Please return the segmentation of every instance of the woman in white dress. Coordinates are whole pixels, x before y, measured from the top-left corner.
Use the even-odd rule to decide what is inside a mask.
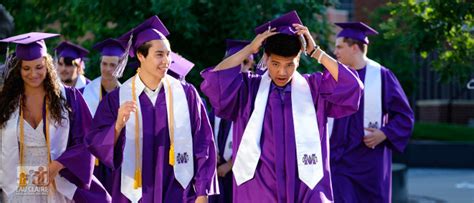
[[[92,175],[93,161],[90,153],[85,149],[82,140],[91,122],[91,116],[81,94],[75,89],[62,86],[58,80],[51,56],[47,53],[45,44],[43,39],[56,36],[58,34],[40,33],[28,33],[1,40],[0,42],[13,42],[17,44],[15,56],[8,57],[5,73],[5,83],[3,89],[0,93],[0,136],[1,143],[0,170],[0,187],[2,191],[1,198],[2,202],[23,202],[27,203],[46,202],[60,203],[65,202],[110,202],[110,197]]]

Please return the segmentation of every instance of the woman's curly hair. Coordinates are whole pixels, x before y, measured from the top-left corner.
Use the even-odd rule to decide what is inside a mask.
[[[21,76],[21,71],[22,61],[16,57],[12,57],[9,63],[4,65],[11,66],[6,69],[11,69],[6,79],[5,79],[3,88],[0,93],[0,117],[0,128],[3,128],[13,112],[19,107],[21,97],[24,101],[24,82]],[[60,124],[63,119],[62,112],[66,111],[70,113],[71,109],[67,103],[66,99],[62,96],[60,88],[59,80],[56,73],[52,57],[49,55],[44,56],[45,64],[47,71],[46,76],[43,82],[43,86],[46,92],[46,99],[52,119],[54,120],[56,124]],[[25,103],[23,100],[21,103]]]

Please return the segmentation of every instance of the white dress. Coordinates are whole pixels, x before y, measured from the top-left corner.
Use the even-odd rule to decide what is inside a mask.
[[[51,185],[47,185],[48,174],[46,170],[48,165],[48,157],[46,141],[43,131],[43,121],[41,121],[35,130],[28,122],[24,121],[25,146],[24,150],[25,156],[24,168],[27,174],[27,186],[22,189],[18,188],[10,197],[2,197],[3,201],[10,203],[66,203],[73,202],[60,193]]]

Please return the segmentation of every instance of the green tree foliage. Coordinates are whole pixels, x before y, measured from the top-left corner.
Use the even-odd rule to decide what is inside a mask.
[[[380,61],[396,73],[404,86],[404,90],[414,90],[415,81],[417,80],[416,70],[422,65],[428,65],[438,72],[441,76],[441,80],[445,82],[452,81],[457,81],[464,85],[473,72],[474,68],[474,23],[473,19],[474,9],[474,5],[471,1],[465,0],[453,0],[449,1],[439,0],[428,0],[424,1],[410,0],[402,0],[396,3],[389,3],[372,14],[371,18],[374,25],[384,35],[373,40],[369,50],[369,55]]]
[[[253,1],[247,0],[229,1],[207,0],[126,0],[117,1],[113,0],[90,1],[84,0],[52,1],[39,0],[8,0],[3,3],[15,19],[16,33],[22,33],[34,31],[60,32],[63,38],[81,44],[87,48],[91,48],[94,43],[110,37],[118,37],[152,15],[158,15],[171,32],[170,38],[172,50],[197,64],[186,79],[196,85],[202,80],[198,73],[204,68],[217,64],[225,54],[225,38],[244,39],[251,40],[254,36],[253,28],[277,16],[292,10],[297,10],[303,22],[317,36],[316,41],[327,48],[330,31],[325,18],[326,8],[336,0],[308,0],[304,1],[268,0]],[[99,57],[97,52],[92,52],[86,73],[90,78],[94,78],[100,74],[98,66]],[[303,71],[308,71],[313,64],[307,59],[304,63]],[[58,43],[59,39],[48,40],[49,47],[53,47]],[[124,79],[128,78],[132,72],[127,70]]]

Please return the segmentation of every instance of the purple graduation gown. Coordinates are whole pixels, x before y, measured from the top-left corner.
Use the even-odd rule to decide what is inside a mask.
[[[68,142],[66,151],[59,156],[56,160],[66,167],[58,172],[59,174],[78,187],[74,195],[73,200],[76,202],[110,202],[112,199],[97,179],[92,175],[93,169],[93,160],[91,155],[83,143],[83,139],[89,128],[90,127],[92,118],[88,109],[87,105],[78,90],[69,87],[65,87],[66,93],[66,99],[71,108],[72,112],[69,114],[70,124],[70,129]]]
[[[176,202],[194,202],[197,196],[206,195],[211,188],[211,184],[216,170],[216,155],[212,132],[205,109],[195,89],[192,85],[183,82],[184,91],[187,97],[190,114],[193,142],[194,164],[194,176],[189,185],[184,189],[175,178],[173,168],[169,163],[169,149],[170,143],[164,87],[160,90],[154,107],[144,91],[139,95],[139,104],[141,108],[143,127],[142,177],[143,195],[141,201],[145,203]],[[125,138],[125,129],[122,129],[120,136],[114,147],[114,130],[119,107],[119,87],[103,98],[99,105],[93,121],[92,128],[86,137],[86,143],[92,154],[108,167],[112,169],[113,182],[112,191],[112,199],[114,203],[130,202],[121,192],[121,168]]]
[[[266,107],[261,138],[261,156],[253,178],[239,186],[233,180],[233,202],[240,202],[309,202],[313,203],[333,201],[329,165],[328,148],[329,144],[326,133],[327,116],[338,117],[346,116],[357,111],[362,88],[356,75],[340,63],[338,81],[337,83],[328,72],[303,75],[309,84],[317,114],[319,132],[321,137],[324,175],[320,182],[311,190],[299,179],[297,169],[295,140],[291,100],[291,82],[284,89],[272,85]],[[204,81],[201,86],[202,91],[208,96],[212,105],[216,110],[216,115],[234,121],[233,136],[233,151],[237,152],[243,133],[254,107],[254,103],[261,79],[260,75],[240,73],[240,68],[233,68],[225,70],[212,72],[210,68],[202,72]]]
[[[82,95],[84,92],[85,86],[86,86],[92,81],[90,79],[86,78],[85,77],[86,82],[84,86],[80,88],[76,88]]]
[[[99,165],[95,166],[94,164],[94,171],[93,173],[94,175],[97,179],[102,184],[109,194],[113,193],[112,192],[112,187],[113,181],[112,170],[99,161]],[[101,91],[104,98],[107,93],[108,93],[101,84]],[[78,89],[81,94],[85,93],[84,92],[85,87]]]
[[[382,110],[384,117],[388,117],[388,123],[380,129],[388,137],[385,141],[377,145],[375,149],[368,148],[363,142],[364,132],[363,128],[364,102],[363,96],[360,101],[360,107],[357,113],[343,118],[335,119],[334,124],[333,131],[330,142],[331,150],[331,164],[335,202],[391,202],[391,172],[392,150],[402,152],[408,143],[414,124],[414,116],[406,96],[400,84],[394,74],[383,66],[381,70],[382,76]],[[357,71],[363,82],[366,74],[366,67]]]
[[[218,177],[219,188],[220,194],[209,197],[209,203],[225,203],[232,202],[232,180],[233,174],[231,170],[223,177]],[[218,150],[218,154],[220,158],[220,163],[217,167],[223,164],[227,163],[224,158],[224,152],[226,147],[226,142],[230,132],[232,124],[232,121],[224,119],[221,119],[219,125],[219,132],[218,130],[217,140],[215,140]],[[212,112],[208,114],[214,119],[211,119],[211,126],[215,125],[215,119],[214,111],[210,111]]]
[[[82,94],[83,94],[85,89],[85,86],[86,86],[92,81],[87,78],[86,79],[86,84],[84,87],[78,88],[76,89]],[[105,90],[104,90],[102,86],[101,85],[103,92],[103,94]]]

